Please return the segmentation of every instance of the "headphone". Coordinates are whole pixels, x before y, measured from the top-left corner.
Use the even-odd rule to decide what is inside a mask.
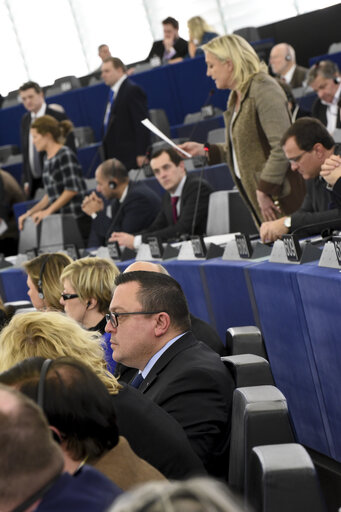
[[[116,182],[112,181],[110,181],[109,184],[110,189],[114,190],[117,186]]]
[[[287,61],[291,61],[292,60],[292,56],[289,54],[288,53],[285,57],[286,62]]]
[[[46,259],[43,262],[41,266],[40,273],[37,285],[38,289],[38,297],[43,300],[44,298],[44,294],[42,286],[42,281],[45,268],[46,265],[48,260],[50,257],[50,255],[47,255]]]
[[[334,77],[334,79],[333,80],[335,84],[339,84],[341,80],[340,81],[340,77]]]
[[[45,382],[47,373],[53,361],[52,359],[46,359],[43,363],[41,369],[38,387],[37,396],[37,403],[40,408],[44,411],[44,402]],[[61,444],[61,439],[59,435],[55,432],[52,429],[52,435],[54,440],[59,444]]]

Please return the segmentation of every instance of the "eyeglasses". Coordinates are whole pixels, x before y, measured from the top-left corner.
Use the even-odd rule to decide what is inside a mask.
[[[122,316],[133,315],[149,315],[161,313],[161,311],[147,312],[143,311],[140,311],[136,312],[130,312],[118,313],[110,312],[105,315],[106,321],[111,323],[112,327],[117,328],[118,326],[118,317]]]
[[[298,163],[300,161],[304,154],[308,152],[309,151],[305,151],[303,152],[299,155],[296,157],[295,157],[288,159],[288,160],[290,164],[293,163]]]
[[[78,296],[78,294],[72,294],[62,293],[61,296],[63,299],[65,301],[75,298],[79,297]]]

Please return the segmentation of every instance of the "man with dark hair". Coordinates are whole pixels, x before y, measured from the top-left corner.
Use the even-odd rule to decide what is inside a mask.
[[[61,510],[81,510],[85,512],[105,511],[117,496],[121,493],[120,489],[93,468],[84,467],[80,472],[79,476],[73,477],[67,473],[63,473],[64,469],[63,456],[60,449],[53,439],[41,409],[30,400],[17,391],[0,384],[0,509],[4,512],[19,510],[32,511],[36,509],[40,511]]]
[[[336,229],[335,220],[341,218],[341,211],[333,202],[333,196],[326,183],[320,176],[321,167],[325,160],[334,154],[341,154],[341,145],[336,143],[321,122],[312,118],[301,118],[292,125],[284,134],[281,141],[285,154],[291,165],[291,169],[300,173],[307,182],[307,191],[302,205],[299,210],[294,213],[289,217],[283,217],[274,221],[264,222],[260,229],[260,236],[264,242],[273,241],[290,232],[296,232],[301,237],[318,234],[332,222]]]
[[[210,184],[204,180],[186,174],[183,160],[173,148],[167,149],[163,148],[154,153],[151,158],[150,165],[156,178],[166,193],[163,195],[161,209],[153,223],[145,230],[136,236],[123,232],[114,232],[109,241],[118,241],[120,245],[130,248],[138,248],[142,242],[146,243],[148,238],[152,236],[160,237],[163,242],[187,234],[203,234],[206,230],[209,196],[212,191]]]
[[[60,121],[68,119],[65,114],[49,107],[45,102],[44,94],[42,88],[36,82],[30,81],[23,84],[19,89],[19,95],[24,106],[28,112],[22,117],[21,124],[21,147],[23,159],[22,181],[26,195],[30,198],[33,198],[37,189],[43,187],[42,182],[42,173],[44,152],[37,153],[30,132],[30,127],[34,120],[45,115],[49,115]],[[68,146],[76,153],[75,139],[72,131],[68,136],[65,143]]]
[[[149,132],[141,123],[142,120],[148,117],[148,108],[146,95],[142,88],[127,78],[126,68],[122,61],[115,57],[108,57],[104,61],[101,67],[101,75],[105,84],[110,87],[103,123],[103,147],[105,159],[116,158],[120,160],[129,170],[133,168],[140,167],[144,164],[146,151],[149,143]]]
[[[176,59],[183,58],[188,54],[188,43],[178,35],[179,25],[178,21],[172,17],[168,17],[162,21],[164,36],[163,40],[155,41],[146,60],[148,61],[153,58],[158,57],[163,64],[170,63]]]
[[[318,97],[313,104],[312,109],[312,116],[318,119],[326,126],[329,133],[333,134],[336,128],[341,128],[340,111],[339,103],[341,91],[341,79],[338,65],[332,61],[327,60],[318,62],[310,68],[307,77],[307,84],[317,93]]]
[[[153,272],[137,271],[120,274],[115,281],[116,286],[110,306],[106,331],[111,333],[111,342],[114,360],[139,370],[131,384],[173,416],[184,429],[194,449],[211,475],[223,476],[226,472],[231,421],[231,408],[234,385],[232,377],[216,353],[195,338],[191,331],[190,319],[187,303],[180,285],[170,276]]]
[[[89,246],[97,246],[104,245],[112,233],[116,231],[123,231],[128,233],[132,233],[140,231],[146,228],[152,223],[159,211],[161,203],[159,196],[149,187],[140,182],[132,182],[129,178],[128,172],[125,166],[118,160],[114,158],[102,163],[96,170],[95,174],[97,185],[96,189],[98,193],[102,195],[107,202],[106,210],[103,200],[94,192],[85,198],[82,205],[82,211],[93,218],[92,227],[89,239]]]
[[[106,58],[110,58],[111,57],[111,53],[108,45],[106,44],[102,44],[98,46],[98,55],[102,61],[103,63]]]

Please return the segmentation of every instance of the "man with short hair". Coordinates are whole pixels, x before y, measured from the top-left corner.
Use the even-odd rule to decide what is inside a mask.
[[[336,228],[335,221],[341,217],[341,210],[337,208],[333,201],[333,197],[324,180],[320,176],[321,168],[326,159],[335,154],[341,154],[341,145],[336,143],[321,122],[312,118],[300,118],[283,135],[281,142],[285,154],[291,165],[292,171],[300,173],[307,183],[307,191],[302,205],[299,210],[294,213],[289,217],[283,217],[274,221],[265,222],[261,225],[260,234],[263,242],[269,242],[281,238],[284,234],[296,232],[301,237],[318,234],[324,229],[329,227],[330,222]],[[339,225],[341,229],[341,219]]]
[[[133,168],[140,167],[144,164],[146,151],[149,143],[149,131],[142,125],[141,121],[148,117],[148,113],[147,96],[140,86],[134,83],[127,77],[126,68],[122,61],[115,57],[108,57],[104,61],[101,67],[101,75],[104,82],[110,89],[103,122],[103,147],[105,159],[116,158],[122,162],[129,170]]]
[[[312,108],[312,116],[318,119],[326,126],[329,133],[333,135],[336,128],[341,129],[340,108],[339,104],[341,97],[341,79],[338,65],[332,61],[327,60],[318,62],[310,68],[307,77],[307,84],[317,93],[318,97],[314,102]]]
[[[17,391],[0,384],[0,509],[4,512],[10,512],[18,509],[30,512],[34,510],[41,512],[55,510],[81,510],[85,512],[105,511],[108,507],[122,491],[97,471],[86,467],[84,473],[82,468],[78,477],[72,477],[69,473],[64,473],[64,460],[60,449],[53,439],[45,418],[40,408],[30,400]]]
[[[211,475],[220,476],[226,475],[231,423],[231,409],[234,384],[232,377],[216,353],[195,338],[191,330],[190,319],[187,303],[180,285],[170,276],[153,272],[137,271],[120,274],[115,281],[116,286],[109,310],[111,314],[105,330],[110,333],[114,360],[130,367],[136,368],[138,372],[130,384],[138,389],[174,417],[184,429],[194,449]]]
[[[149,237],[160,237],[163,242],[187,234],[203,234],[206,230],[209,196],[212,191],[210,184],[206,181],[186,174],[184,162],[177,152],[172,148],[167,149],[163,148],[155,152],[151,158],[150,165],[158,182],[166,192],[163,196],[161,210],[152,224],[139,235],[135,236],[122,232],[114,232],[109,241],[117,241],[121,245],[130,248],[138,248],[142,242],[146,243]]]
[[[28,112],[23,115],[21,122],[21,147],[23,158],[22,181],[26,195],[30,198],[33,198],[37,189],[43,187],[42,180],[43,160],[44,152],[37,153],[32,140],[32,136],[30,132],[30,127],[34,120],[45,115],[49,115],[60,121],[68,119],[64,113],[51,108],[46,104],[42,88],[36,82],[30,81],[23,84],[19,89],[19,94],[22,102],[25,108]],[[76,153],[75,139],[72,131],[67,137],[65,144],[68,146]]]
[[[188,42],[180,37],[178,33],[179,28],[179,24],[177,20],[171,17],[168,17],[162,21],[164,36],[163,40],[155,41],[146,60],[148,61],[154,57],[158,57],[163,64],[174,62],[176,59],[183,58],[188,54]]]
[[[111,53],[108,45],[106,44],[100,44],[98,48],[98,55],[102,61],[102,62],[106,61],[104,60],[111,57]]]
[[[102,195],[107,202],[107,211],[104,211],[105,207],[103,200],[94,192],[85,198],[82,205],[83,212],[90,216],[94,219],[89,239],[89,246],[95,246],[104,245],[112,233],[116,231],[124,231],[128,233],[132,233],[140,231],[146,228],[153,222],[159,211],[161,202],[159,196],[149,187],[140,182],[132,182],[129,178],[128,172],[125,166],[118,160],[114,158],[101,163],[96,170],[95,174],[97,185],[96,189],[98,193]]]
[[[286,83],[290,85],[291,88],[301,87],[304,83],[308,69],[296,64],[296,54],[294,48],[287,43],[281,43],[274,46],[271,50],[269,60],[270,65],[273,73]]]

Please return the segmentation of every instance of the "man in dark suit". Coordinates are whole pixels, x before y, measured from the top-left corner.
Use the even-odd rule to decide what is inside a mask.
[[[130,180],[126,167],[118,160],[114,158],[102,163],[96,170],[95,174],[97,185],[96,190],[103,196],[106,201],[106,209],[103,199],[93,192],[85,198],[82,204],[82,211],[93,218],[92,226],[89,241],[89,246],[95,246],[104,245],[114,231],[124,231],[131,233],[144,229],[154,220],[159,211],[161,202],[159,197],[152,189],[140,182],[135,183]]]
[[[172,17],[168,17],[162,21],[163,26],[164,38],[163,40],[155,41],[146,60],[148,61],[156,57],[160,59],[160,63],[170,63],[183,58],[188,54],[188,42],[180,37],[178,36],[179,25],[178,21]]]
[[[120,274],[115,281],[116,286],[110,306],[106,331],[110,332],[114,360],[139,370],[131,384],[173,416],[183,427],[195,451],[211,475],[222,476],[226,473],[231,423],[231,408],[234,385],[232,377],[216,353],[195,338],[191,330],[188,306],[180,285],[172,277],[159,273],[139,271]]]
[[[105,159],[116,158],[126,166],[128,170],[142,166],[145,160],[145,155],[149,142],[149,132],[141,123],[142,120],[148,117],[148,111],[147,98],[145,92],[136,84],[127,78],[126,67],[120,59],[113,57],[109,57],[104,60],[101,69],[101,73],[104,83],[110,87],[108,100],[104,117],[103,126],[104,135],[103,138],[103,147]]]
[[[271,49],[269,61],[273,73],[292,88],[302,87],[305,80],[308,69],[296,64],[296,54],[294,48],[290,45],[286,43],[281,43],[276,45]]]
[[[41,178],[42,174],[44,152],[37,153],[32,141],[30,133],[30,126],[35,119],[44,115],[49,115],[55,118],[59,121],[68,119],[65,114],[51,108],[46,104],[43,91],[36,82],[30,81],[23,84],[19,90],[19,95],[24,106],[28,112],[22,117],[21,124],[21,147],[23,158],[22,181],[27,198],[33,198],[36,190],[43,187]],[[67,138],[65,145],[69,146],[76,153],[76,149],[74,136],[71,132]]]
[[[312,109],[312,116],[320,120],[326,126],[328,131],[332,135],[336,128],[341,129],[340,105],[341,95],[341,79],[338,65],[332,61],[327,60],[318,62],[310,68],[307,78],[307,84],[317,93],[318,97],[313,104]]]
[[[137,248],[143,242],[147,242],[148,237],[153,236],[160,237],[162,241],[178,237],[185,234],[192,234],[194,221],[194,234],[204,234],[206,226],[209,196],[212,190],[208,182],[186,174],[183,160],[173,148],[167,149],[163,148],[155,152],[152,156],[150,164],[156,178],[166,192],[163,196],[161,210],[152,224],[144,231],[136,236],[131,235],[124,232],[114,232],[109,241],[117,241],[121,245],[130,248]]]

